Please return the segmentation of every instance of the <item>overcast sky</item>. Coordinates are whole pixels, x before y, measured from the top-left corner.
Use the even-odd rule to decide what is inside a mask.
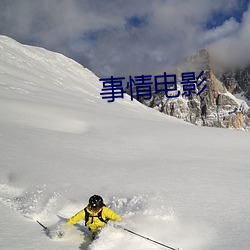
[[[164,71],[201,48],[211,47],[222,62],[250,63],[250,11],[249,0],[0,0],[0,33],[13,38],[22,43],[39,46],[62,53],[76,60],[94,72],[100,77],[125,77],[146,74],[154,75]]]

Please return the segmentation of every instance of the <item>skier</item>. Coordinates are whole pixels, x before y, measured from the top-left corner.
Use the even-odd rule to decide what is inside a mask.
[[[105,226],[106,223],[110,220],[119,222],[121,221],[121,217],[112,210],[110,208],[106,207],[101,196],[97,195],[94,195],[89,198],[89,203],[86,207],[70,218],[67,222],[67,224],[71,225],[75,224],[81,220],[85,220],[85,224],[89,229],[92,233],[92,238],[94,239],[97,235],[101,228]]]

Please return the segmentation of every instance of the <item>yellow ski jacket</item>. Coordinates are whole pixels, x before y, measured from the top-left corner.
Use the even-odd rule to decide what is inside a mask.
[[[109,208],[105,206],[103,206],[99,211],[95,212],[91,211],[88,207],[85,208],[89,214],[89,216],[88,221],[85,221],[86,224],[92,233],[95,233],[107,223],[103,222],[109,220],[121,222],[121,217],[112,210]],[[75,224],[81,220],[85,220],[85,210],[83,209],[73,216],[67,221],[67,225],[68,224],[74,225]],[[103,221],[98,218],[98,216],[100,213],[101,210],[101,217],[103,220],[105,221]]]

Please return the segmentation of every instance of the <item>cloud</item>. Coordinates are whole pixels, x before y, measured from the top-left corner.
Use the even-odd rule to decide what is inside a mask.
[[[218,26],[215,28],[208,30],[205,31],[200,40],[201,44],[210,44],[214,42],[229,36],[233,33],[237,32],[240,27],[240,25],[233,17],[228,20],[224,21],[224,23],[220,26]]]
[[[222,23],[216,26],[216,19],[214,29],[207,30],[206,25],[214,17],[213,13],[220,11],[223,15],[230,16],[238,7],[238,0],[199,0],[157,0],[153,1],[147,0],[74,0],[70,1],[64,0],[51,0],[37,1],[29,0],[15,1],[1,0],[0,5],[0,33],[13,37],[19,41],[44,47],[48,49],[60,52],[78,61],[101,77],[108,77],[112,75],[119,77],[132,75],[161,73],[202,47],[213,44],[213,48],[220,49],[223,43],[230,47],[229,43],[237,43],[231,34],[238,34],[242,38],[249,35],[246,24],[247,13],[244,17],[244,22],[240,23],[235,18],[229,18]],[[244,34],[240,33],[246,30]]]
[[[222,64],[226,67],[243,67],[250,64],[250,53],[249,55],[250,47],[250,8],[244,13],[244,14],[241,22],[233,25],[231,27],[235,26],[235,28],[232,28],[232,32],[226,32],[227,34],[226,36],[216,40],[210,44],[210,50],[213,54],[214,58],[218,64]],[[220,28],[225,32],[227,24]]]

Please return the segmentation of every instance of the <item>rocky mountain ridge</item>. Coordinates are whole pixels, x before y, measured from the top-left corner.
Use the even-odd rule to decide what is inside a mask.
[[[194,124],[204,126],[248,130],[250,127],[250,109],[247,103],[250,103],[250,66],[244,69],[240,69],[223,72],[215,72],[211,61],[211,57],[207,49],[203,49],[186,59],[186,61],[178,67],[176,74],[177,78],[177,90],[181,90],[182,72],[195,72],[195,76],[198,76],[204,70],[202,77],[207,79],[203,83],[207,85],[203,92],[199,95],[193,93],[189,96],[181,95],[175,98],[167,98],[164,92],[159,92],[157,93],[154,91],[150,100],[140,99],[140,101],[146,105],[166,114],[173,116]],[[196,87],[196,93],[200,91],[200,87]]]

